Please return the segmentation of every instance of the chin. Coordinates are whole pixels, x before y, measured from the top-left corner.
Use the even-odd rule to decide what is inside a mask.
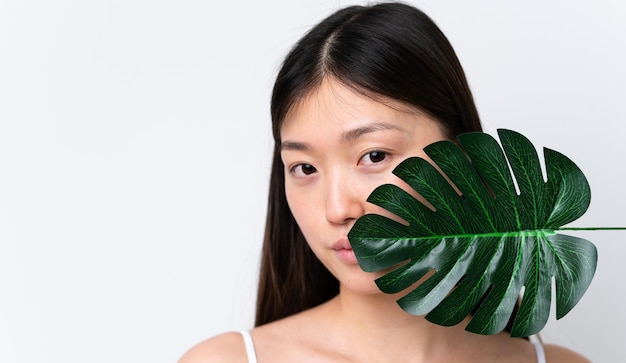
[[[359,271],[349,276],[344,277],[339,279],[342,291],[344,290],[349,291],[353,293],[364,295],[368,295],[383,294],[376,284],[375,281],[381,274],[369,273],[363,272],[359,267]]]

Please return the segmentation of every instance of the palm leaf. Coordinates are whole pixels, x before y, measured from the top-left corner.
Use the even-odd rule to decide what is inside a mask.
[[[375,282],[384,293],[396,293],[407,289],[421,279],[425,280],[397,301],[403,310],[414,315],[425,315],[429,321],[446,326],[457,324],[471,314],[472,318],[466,329],[479,334],[494,334],[503,330],[513,318],[512,336],[528,336],[539,332],[546,324],[550,311],[553,277],[555,282],[557,319],[563,317],[576,305],[590,284],[596,269],[597,253],[595,246],[586,239],[555,233],[560,227],[580,217],[590,205],[590,189],[585,176],[571,160],[556,151],[544,149],[547,180],[544,179],[538,155],[531,143],[521,134],[508,130],[498,130],[502,148],[493,137],[483,133],[469,133],[458,136],[460,146],[447,140],[428,145],[424,150],[441,172],[429,162],[420,158],[408,158],[395,169],[394,173],[428,201],[428,206],[397,186],[389,184],[378,187],[367,200],[403,218],[406,224],[375,214],[365,215],[357,221],[348,236],[361,268],[367,272],[391,270]],[[513,310],[519,300],[519,309]]]

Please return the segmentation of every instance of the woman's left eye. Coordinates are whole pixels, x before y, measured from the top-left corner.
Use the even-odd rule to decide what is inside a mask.
[[[372,164],[381,162],[387,157],[387,153],[386,153],[382,151],[372,151],[362,156],[360,162],[363,162],[367,164]]]

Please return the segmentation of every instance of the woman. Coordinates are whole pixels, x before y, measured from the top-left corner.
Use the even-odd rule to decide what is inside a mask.
[[[459,133],[481,130],[478,114],[461,66],[447,39],[425,14],[407,5],[387,3],[371,6],[352,6],[336,12],[312,29],[299,41],[286,58],[275,83],[271,109],[275,144],[267,220],[257,304],[256,328],[249,333],[226,333],[207,340],[193,348],[181,359],[181,363],[218,362],[393,362],[544,362],[587,362],[579,355],[562,347],[531,344],[528,340],[511,338],[507,333],[490,336],[477,335],[464,330],[465,323],[452,327],[442,327],[403,312],[395,302],[399,296],[381,294],[373,281],[382,273],[365,273],[359,268],[346,236],[356,220],[366,213],[387,214],[384,210],[367,203],[366,198],[375,187],[384,183],[404,184],[390,172],[398,163],[410,156],[426,157],[422,150],[427,144],[444,139],[454,140]]]

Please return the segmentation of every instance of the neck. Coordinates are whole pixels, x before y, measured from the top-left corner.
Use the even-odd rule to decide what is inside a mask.
[[[368,356],[373,357],[379,352],[383,352],[388,359],[389,352],[402,352],[406,354],[407,350],[411,350],[413,356],[422,357],[426,360],[436,357],[439,359],[450,352],[458,352],[463,350],[460,344],[476,344],[481,337],[463,330],[468,320],[456,326],[450,327],[444,327],[428,322],[423,316],[413,316],[403,311],[396,302],[400,295],[375,294],[369,295],[358,294],[342,287],[338,296],[330,302],[334,312],[334,319],[343,336],[348,338],[347,344],[355,344],[368,352],[362,352]]]
[[[336,299],[338,308],[341,314],[341,318],[360,325],[357,329],[397,329],[407,327],[425,329],[432,324],[428,322],[422,317],[413,316],[403,311],[396,302],[399,296],[380,293],[368,295],[364,295],[356,293],[342,287],[339,294]]]

